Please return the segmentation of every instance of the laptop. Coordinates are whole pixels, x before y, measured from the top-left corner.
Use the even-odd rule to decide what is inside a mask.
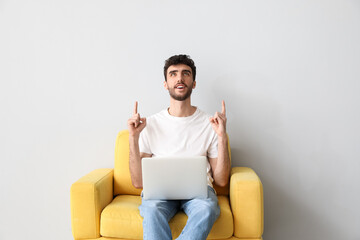
[[[207,198],[207,157],[203,156],[199,156],[197,157],[162,157],[142,158],[142,165],[143,191],[142,193],[143,199],[174,200],[181,200],[197,198]]]

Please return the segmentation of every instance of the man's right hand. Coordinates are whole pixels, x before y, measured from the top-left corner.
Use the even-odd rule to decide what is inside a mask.
[[[138,102],[136,100],[135,104],[133,116],[128,120],[128,126],[129,134],[130,136],[138,138],[139,136],[141,131],[145,128],[146,124],[146,118],[141,118],[139,113],[137,111],[138,106]]]

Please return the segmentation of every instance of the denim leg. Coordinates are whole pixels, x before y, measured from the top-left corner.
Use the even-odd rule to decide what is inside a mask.
[[[146,200],[142,199],[142,204],[139,206],[140,214],[143,218],[143,240],[171,240],[172,238],[171,231],[168,223],[171,218],[175,215],[179,208],[179,201],[151,200]]]
[[[181,234],[177,239],[180,240],[205,240],[207,237],[214,223],[220,214],[220,208],[218,204],[218,200],[216,195],[214,191],[211,187],[208,187],[208,198],[204,199],[194,199],[183,201],[181,201],[181,207],[187,215],[188,219],[186,225],[183,230]]]

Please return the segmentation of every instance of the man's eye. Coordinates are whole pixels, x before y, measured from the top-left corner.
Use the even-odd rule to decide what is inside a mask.
[[[189,72],[185,72],[184,74],[185,76],[189,76],[191,74]]]

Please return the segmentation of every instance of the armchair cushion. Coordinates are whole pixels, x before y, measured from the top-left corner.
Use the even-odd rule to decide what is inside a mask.
[[[142,217],[140,216],[138,208],[141,203],[141,196],[121,195],[115,198],[103,211],[101,215],[100,230],[101,235],[105,237],[109,237],[129,239],[142,239]],[[229,198],[226,196],[219,196],[219,205],[221,210],[221,214],[215,223],[209,235],[209,239],[227,239],[233,235],[233,217],[230,209]],[[179,212],[169,222],[172,233],[174,239],[179,236],[187,221],[187,217],[185,213]]]

